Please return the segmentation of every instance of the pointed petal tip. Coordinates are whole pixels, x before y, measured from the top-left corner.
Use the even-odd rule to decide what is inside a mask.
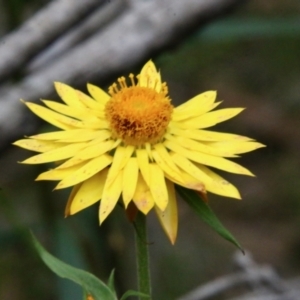
[[[61,187],[61,182],[59,182],[53,189],[52,191],[58,190],[66,187],[62,186]]]
[[[159,201],[155,201],[155,204],[163,213],[166,209],[168,204],[168,200],[163,202]]]
[[[150,210],[143,210],[139,209],[140,213],[141,211],[146,217],[147,215]]]
[[[257,146],[256,149],[263,148],[267,147],[267,145],[257,142]]]
[[[146,70],[146,68],[152,69],[155,70],[156,73],[157,71],[156,67],[153,61],[151,60],[153,59],[151,59],[147,61],[142,68],[142,70]]]
[[[58,81],[54,81],[53,84],[56,91],[58,92],[58,91],[62,85],[64,83],[62,83]]]
[[[70,216],[71,214],[70,209],[70,205],[66,204],[68,205],[65,207],[64,216],[64,218],[66,218]]]
[[[165,233],[167,236],[169,240],[173,247],[175,244],[177,239],[178,227],[175,231],[171,232],[166,232],[165,230]]]
[[[66,84],[62,82],[56,81],[53,82],[55,89],[58,93],[58,95],[60,90],[63,91],[64,91],[65,86],[66,88],[71,87]]]
[[[99,216],[99,226],[101,226],[103,222],[104,222],[108,215],[105,215],[100,213]]]
[[[236,193],[226,197],[230,197],[231,199],[238,200],[242,200],[242,198],[238,190],[236,190]]]
[[[177,237],[172,237],[174,238],[169,237],[171,243],[174,247]]]
[[[106,219],[110,214],[111,213],[113,209],[109,207],[106,204],[106,207],[103,207],[103,200],[102,198],[100,202],[99,217],[99,225],[101,225]]]
[[[26,162],[28,159],[26,159],[22,161],[18,161],[18,163],[23,164],[31,164]]]
[[[174,246],[176,242],[177,238],[177,236],[171,236],[167,235],[168,239],[170,242],[172,246]]]
[[[249,171],[249,174],[244,174],[247,175],[248,175],[252,177],[258,177],[256,175]]]

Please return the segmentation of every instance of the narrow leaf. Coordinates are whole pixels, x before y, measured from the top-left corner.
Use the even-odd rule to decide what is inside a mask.
[[[92,274],[82,270],[73,267],[61,261],[53,256],[45,250],[32,233],[32,240],[33,244],[39,255],[46,265],[55,273],[60,277],[69,279],[82,286],[86,293],[92,296],[94,300],[116,300],[117,298],[109,288],[100,280]]]
[[[111,272],[111,273],[108,280],[108,287],[116,296],[116,293],[114,283],[114,276],[115,272],[114,268]]]
[[[225,239],[232,243],[236,246],[244,253],[244,251],[241,246],[231,233],[226,229],[216,216],[209,206],[199,196],[194,190],[184,188],[180,186],[176,185],[176,189],[180,195],[191,207],[204,222],[205,222],[214,230]]]
[[[128,290],[128,291],[124,293],[120,299],[120,300],[124,300],[131,296],[137,296],[146,298],[150,299],[150,296],[146,294],[132,290]]]

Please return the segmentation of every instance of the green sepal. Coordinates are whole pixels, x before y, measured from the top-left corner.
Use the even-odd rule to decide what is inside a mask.
[[[117,298],[107,285],[106,285],[94,275],[85,271],[78,269],[67,264],[61,261],[46,251],[43,247],[32,234],[32,242],[40,257],[47,266],[55,273],[59,276],[73,281],[83,287],[85,297],[88,294],[92,296],[96,300],[116,300]]]
[[[240,249],[244,254],[244,251],[241,246],[231,233],[225,228],[205,201],[193,190],[189,189],[176,185],[175,184],[176,189],[181,197],[183,198],[202,220],[205,222],[222,237],[232,243]]]
[[[146,294],[136,291],[132,290],[129,290],[125,292],[120,299],[120,300],[124,300],[131,296],[137,296],[150,299],[150,296]]]

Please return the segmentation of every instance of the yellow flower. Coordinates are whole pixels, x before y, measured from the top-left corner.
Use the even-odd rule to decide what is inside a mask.
[[[144,215],[154,208],[164,230],[172,243],[176,240],[178,219],[174,183],[198,191],[204,195],[207,191],[220,195],[240,199],[240,194],[234,186],[211,170],[207,166],[213,167],[233,173],[254,176],[250,171],[238,164],[223,157],[233,158],[241,154],[264,146],[247,137],[232,134],[209,131],[205,129],[233,117],[241,112],[243,108],[230,108],[211,111],[221,103],[216,101],[216,91],[209,91],[198,95],[187,102],[175,108],[171,104],[166,83],[162,83],[160,74],[151,60],[142,69],[136,79],[131,73],[127,81],[123,76],[109,88],[109,95],[98,87],[88,84],[89,96],[62,83],[55,82],[55,89],[65,104],[47,100],[41,100],[49,108],[25,101],[26,106],[34,113],[49,123],[61,129],[54,132],[39,134],[17,141],[15,145],[41,153],[24,160],[24,164],[36,164],[52,162],[59,162],[58,166],[39,175],[36,180],[59,180],[56,190],[73,186],[66,208],[66,216],[74,214],[100,200],[99,220],[101,224],[111,212],[119,200],[126,208],[133,203]]]

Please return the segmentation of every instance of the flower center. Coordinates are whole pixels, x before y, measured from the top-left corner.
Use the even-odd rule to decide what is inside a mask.
[[[163,84],[160,92],[157,92],[154,88],[143,87],[135,85],[132,73],[130,76],[132,86],[127,87],[124,76],[118,80],[120,87],[118,90],[117,84],[113,84],[109,89],[109,93],[111,94],[111,98],[107,103],[105,109],[106,118],[109,122],[114,138],[121,138],[125,143],[125,144],[137,146],[147,143],[151,143],[152,144],[158,142],[164,135],[171,118],[173,107],[170,103],[170,100],[167,96],[167,89],[166,84]]]

